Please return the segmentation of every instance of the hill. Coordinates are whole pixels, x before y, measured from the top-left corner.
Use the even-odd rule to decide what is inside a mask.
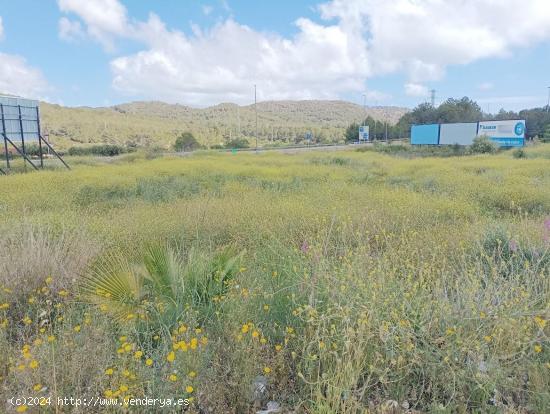
[[[42,124],[49,134],[51,141],[62,149],[79,144],[100,143],[109,143],[149,147],[154,146],[168,147],[174,140],[176,135],[184,131],[191,131],[201,143],[208,145],[219,144],[234,138],[246,138],[253,141],[255,134],[255,112],[254,105],[242,106],[226,103],[206,108],[194,108],[184,105],[159,102],[134,102],[110,107],[93,108],[87,107],[65,107],[41,102]],[[298,142],[303,139],[306,132],[311,131],[316,141],[325,142],[342,140],[345,129],[350,123],[359,121],[369,115],[383,122],[395,123],[409,109],[398,107],[367,107],[366,111],[362,106],[348,102],[311,100],[312,101],[270,101],[258,103],[258,134],[261,141]]]

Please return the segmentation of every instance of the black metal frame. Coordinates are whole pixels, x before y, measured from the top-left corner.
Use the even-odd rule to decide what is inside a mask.
[[[11,168],[8,147],[8,143],[23,157],[25,170],[28,162],[35,170],[39,169],[26,154],[25,147],[25,132],[23,126],[23,119],[21,109],[21,105],[17,105],[18,109],[18,117],[20,129],[21,145],[20,149],[5,133],[6,129],[4,111],[4,104],[0,103],[0,118],[2,121],[2,130],[1,134],[4,142],[4,150],[6,165],[6,170],[0,169],[0,173],[6,175]],[[40,168],[44,169],[43,152],[43,144],[47,146],[52,153],[59,159],[66,168],[70,170],[69,166],[63,159],[43,137],[41,134],[40,119],[39,109],[37,105],[36,109],[37,123],[37,128],[40,162]]]

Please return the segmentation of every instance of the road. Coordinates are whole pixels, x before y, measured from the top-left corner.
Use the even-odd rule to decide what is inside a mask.
[[[236,149],[233,150],[229,149],[219,150],[216,152],[223,152],[227,153],[238,152],[249,152],[256,153],[274,151],[286,154],[297,153],[307,151],[334,151],[356,149],[373,145],[373,142],[366,142],[368,143],[354,144],[322,145],[303,146],[291,147],[284,147],[262,148],[254,149],[256,148]],[[176,153],[165,153],[166,156],[188,156],[193,154],[193,152],[180,152]],[[404,141],[396,139],[394,140],[390,140],[388,143]],[[382,144],[386,141],[377,141]]]

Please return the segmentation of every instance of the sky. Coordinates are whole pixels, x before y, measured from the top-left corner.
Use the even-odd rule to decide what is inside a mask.
[[[550,3],[546,0],[291,0],[265,1],[243,0],[0,0],[0,91],[68,106],[108,106],[136,100],[156,100],[202,107],[228,102],[246,105],[254,102],[254,85],[257,85],[258,100],[342,99],[360,104],[413,107],[430,99],[430,90],[435,89],[436,104],[448,98],[468,96],[478,101],[483,110],[494,113],[501,108],[515,110],[546,105],[550,83]]]

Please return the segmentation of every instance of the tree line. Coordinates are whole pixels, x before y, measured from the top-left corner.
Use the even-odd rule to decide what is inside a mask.
[[[449,98],[439,106],[433,106],[429,103],[421,103],[410,112],[403,115],[395,125],[386,125],[382,122],[374,120],[370,115],[364,120],[362,125],[368,125],[372,140],[394,139],[408,137],[410,133],[410,126],[417,124],[472,122],[495,120],[525,119],[526,123],[526,137],[530,139],[537,137],[544,140],[550,140],[550,112],[547,106],[538,108],[524,109],[518,112],[501,110],[496,114],[484,113],[479,105],[467,96],[460,99]],[[345,137],[347,141],[357,141],[360,124],[352,123],[346,130]]]

